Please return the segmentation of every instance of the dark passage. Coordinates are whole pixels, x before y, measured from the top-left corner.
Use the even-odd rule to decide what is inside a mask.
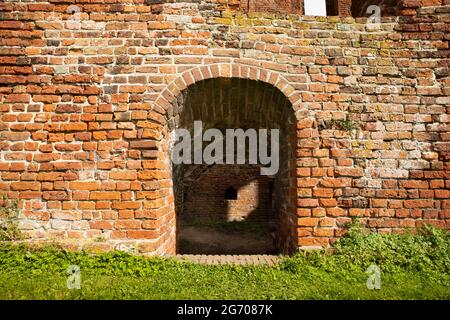
[[[295,235],[293,224],[288,222],[288,215],[295,211],[294,194],[288,190],[295,187],[295,181],[291,170],[295,165],[292,139],[295,135],[295,118],[290,103],[279,90],[268,84],[251,80],[221,78],[201,81],[191,86],[179,96],[173,107],[181,111],[176,127],[187,129],[193,137],[194,121],[202,121],[203,131],[212,128],[217,129],[224,133],[226,129],[256,129],[279,130],[279,170],[272,176],[261,175],[261,166],[257,164],[248,164],[248,156],[245,164],[185,164],[173,165],[172,171],[177,217],[177,253],[182,254],[273,254],[286,251]],[[250,144],[246,141],[246,153]],[[204,148],[209,144],[205,143]]]

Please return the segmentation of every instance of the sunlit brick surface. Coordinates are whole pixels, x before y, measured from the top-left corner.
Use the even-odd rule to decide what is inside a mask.
[[[52,0],[40,2],[5,1],[0,4],[0,192],[20,200],[22,229],[33,239],[73,240],[107,250],[118,244],[130,245],[147,254],[174,254],[176,250],[176,211],[173,174],[169,156],[170,135],[184,111],[177,103],[188,87],[205,79],[238,78],[266,83],[286,98],[295,117],[295,131],[288,138],[295,147],[293,161],[294,165],[284,180],[283,218],[280,227],[286,235],[279,250],[291,252],[300,247],[328,246],[345,232],[345,225],[356,216],[374,232],[397,232],[426,223],[449,229],[449,111],[448,34],[450,9],[448,0],[400,1],[395,10],[400,17],[382,18],[379,28],[366,24],[366,20],[343,17],[318,18],[268,13],[243,13],[239,1],[191,1],[150,5],[141,0],[79,1],[74,9],[66,0]]]

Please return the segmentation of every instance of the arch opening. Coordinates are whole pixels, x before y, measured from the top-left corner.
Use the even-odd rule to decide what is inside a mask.
[[[191,145],[186,149],[191,156],[192,163],[171,163],[173,192],[175,200],[176,224],[176,252],[183,254],[270,254],[288,251],[293,246],[292,241],[295,230],[295,149],[296,145],[295,116],[291,103],[280,90],[269,84],[260,81],[237,78],[213,78],[194,83],[178,95],[172,104],[175,115],[172,124],[172,137],[181,129],[190,133]],[[255,144],[251,142],[251,137],[246,136],[243,149],[239,149],[239,139],[234,140],[236,146],[231,153],[227,148],[227,135],[230,129],[236,132],[241,128],[243,133],[257,132],[258,142],[262,139],[259,133],[266,132],[268,149],[266,155],[275,155],[275,144],[271,144],[276,135],[273,130],[278,131],[278,170],[264,174],[262,168],[267,167],[266,163],[255,163],[250,161]],[[223,133],[223,157],[218,156],[215,163],[195,162],[195,153],[198,147],[195,143],[199,121],[202,127],[201,135],[204,139],[208,129],[214,129],[216,134]],[[200,142],[202,155],[213,139]],[[175,147],[173,142],[181,142],[176,137],[169,148],[172,157]],[[238,161],[238,150],[246,156],[243,163]],[[231,158],[235,161],[229,164]]]
[[[225,196],[224,194],[225,200],[238,200],[238,194],[237,190],[233,187],[231,186],[232,187],[228,187],[225,191]]]

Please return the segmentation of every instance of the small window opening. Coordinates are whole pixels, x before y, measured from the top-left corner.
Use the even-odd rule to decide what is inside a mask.
[[[225,190],[225,200],[237,200],[237,191],[234,187],[230,187]]]
[[[326,8],[327,16],[339,16],[338,7],[337,1],[335,0],[327,0],[326,3]]]
[[[305,0],[304,3],[304,7],[305,15],[310,16],[327,16],[326,0]]]

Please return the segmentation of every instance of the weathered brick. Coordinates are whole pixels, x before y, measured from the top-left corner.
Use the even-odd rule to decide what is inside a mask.
[[[132,239],[153,239],[157,238],[157,232],[153,230],[130,230],[126,232],[127,236],[127,238]]]
[[[24,190],[37,191],[40,189],[40,183],[36,182],[15,182],[11,183],[11,190],[15,190],[15,191],[19,190],[20,191]]]
[[[90,193],[90,200],[117,200],[121,199],[121,193],[119,192],[100,191],[95,191]]]
[[[374,40],[374,31],[362,20],[305,17],[299,20],[283,14],[303,14],[303,2],[289,0],[211,1],[206,7],[172,3],[159,5],[81,3],[90,20],[81,20],[79,29],[71,23],[43,20],[42,16],[61,13],[68,0],[53,0],[48,3],[39,2],[7,3],[2,6],[0,61],[0,189],[21,200],[23,225],[32,236],[80,239],[77,249],[85,240],[106,237],[106,243],[92,242],[93,251],[112,250],[109,239],[130,241],[141,253],[175,254],[177,240],[173,232],[184,212],[207,214],[215,217],[265,219],[273,213],[282,218],[276,239],[294,239],[282,247],[329,246],[346,232],[346,224],[355,216],[380,233],[395,232],[429,223],[449,229],[449,187],[448,72],[445,61],[447,57],[448,1],[424,0],[384,1],[382,15],[405,15],[396,21],[382,19],[383,41]],[[174,128],[191,128],[193,119],[201,119],[207,127],[281,128],[280,169],[272,185],[269,177],[247,173],[242,167],[172,167],[170,156]],[[367,2],[339,0],[334,14],[346,17],[352,14],[366,15]],[[236,187],[237,199],[225,199],[225,190],[231,186]],[[86,37],[66,37],[68,29],[70,34],[83,29]],[[45,221],[47,229],[37,228],[30,220]],[[233,14],[235,10],[250,11],[248,15]],[[222,37],[232,29],[232,37]],[[291,222],[293,213],[299,220]]]
[[[100,187],[100,183],[97,181],[93,181],[83,182],[73,181],[75,182],[70,182],[70,188],[73,190],[90,190],[88,191],[98,190]]]
[[[110,230],[112,229],[112,223],[108,221],[90,221],[89,224],[90,228],[93,229]]]

